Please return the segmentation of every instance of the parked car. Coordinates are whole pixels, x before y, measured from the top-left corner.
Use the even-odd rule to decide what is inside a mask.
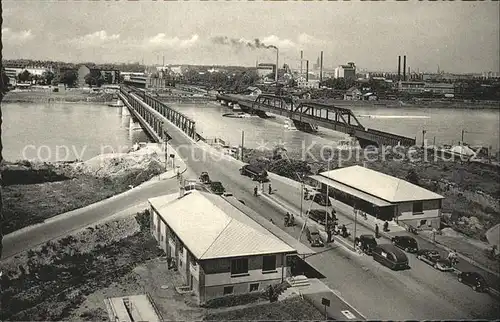
[[[363,252],[371,256],[373,249],[377,246],[377,242],[374,235],[366,234],[355,238],[355,244],[358,245],[360,244],[360,247]]]
[[[254,165],[248,164],[244,166],[239,170],[241,175],[245,175],[250,177],[255,181],[263,182],[267,182],[269,181],[267,172],[259,167]]]
[[[462,272],[458,274],[458,281],[466,285],[471,286],[474,291],[485,292],[488,290],[488,286],[483,276],[476,272]]]
[[[306,225],[305,230],[306,236],[308,241],[312,247],[322,247],[324,246],[324,242],[322,240],[318,229],[312,225]]]
[[[450,261],[441,257],[440,253],[436,250],[422,249],[417,252],[417,258],[422,261],[428,264],[441,271],[453,271],[453,268]]]
[[[312,209],[307,212],[310,219],[311,219],[319,224],[324,225],[325,223],[325,218],[328,218],[328,221],[332,222],[333,220],[331,213],[321,209]]]
[[[380,244],[375,247],[372,252],[372,257],[373,255],[374,260],[392,269],[392,270],[409,268],[408,259],[405,253],[398,248],[391,244]]]
[[[412,253],[416,253],[418,250],[418,244],[415,238],[414,238],[410,236],[396,236],[391,239],[391,240],[393,244],[397,247],[406,251],[407,252]]]
[[[319,193],[317,193],[313,194],[311,198],[313,201],[322,206],[332,206],[332,204],[329,198],[327,198],[326,194],[317,192]]]
[[[204,184],[209,184],[211,182],[210,178],[208,174],[208,172],[202,172],[199,179],[200,179],[200,183],[201,182]]]
[[[221,195],[225,192],[225,189],[222,184],[221,182],[215,181],[210,183],[210,188],[214,194]]]

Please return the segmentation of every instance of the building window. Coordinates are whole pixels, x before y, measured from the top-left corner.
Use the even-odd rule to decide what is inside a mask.
[[[259,287],[259,283],[253,283],[249,285],[251,286],[250,287],[249,291],[251,292],[258,291]]]
[[[164,238],[163,234],[162,236],[161,234],[160,238],[163,243]]]
[[[237,275],[244,274],[248,274],[248,258],[242,258],[238,259],[233,259],[231,263],[231,275]]]
[[[275,255],[272,255],[268,256],[263,256],[263,262],[262,271],[265,272],[276,271],[276,257]]]
[[[423,202],[421,201],[417,201],[419,202],[414,202],[413,205],[413,214],[419,214],[423,213]]]
[[[233,286],[226,286],[225,288],[224,286],[223,295],[228,295],[233,293]]]

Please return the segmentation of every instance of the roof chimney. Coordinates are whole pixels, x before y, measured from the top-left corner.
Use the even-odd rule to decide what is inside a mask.
[[[401,56],[398,56],[398,78],[397,78],[399,82],[401,79]]]
[[[406,81],[406,55],[404,55],[403,60],[403,81]]]

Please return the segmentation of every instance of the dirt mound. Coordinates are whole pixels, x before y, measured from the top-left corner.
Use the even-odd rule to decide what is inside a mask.
[[[127,153],[117,153],[103,154],[83,162],[75,163],[71,165],[76,174],[85,174],[100,177],[112,177],[125,175],[128,172],[134,172],[137,170],[145,170],[149,171],[153,169],[160,170],[164,168],[164,157],[160,146],[155,144],[148,144],[148,145],[138,150]]]

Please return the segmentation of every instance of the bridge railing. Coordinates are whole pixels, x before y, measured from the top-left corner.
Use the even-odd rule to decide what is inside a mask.
[[[133,92],[137,96],[146,104],[167,119],[193,139],[197,140],[199,138],[196,132],[195,121],[175,110],[170,107],[157,99],[152,97],[143,91],[122,86],[120,89],[120,91],[125,97],[130,98],[129,92]]]

